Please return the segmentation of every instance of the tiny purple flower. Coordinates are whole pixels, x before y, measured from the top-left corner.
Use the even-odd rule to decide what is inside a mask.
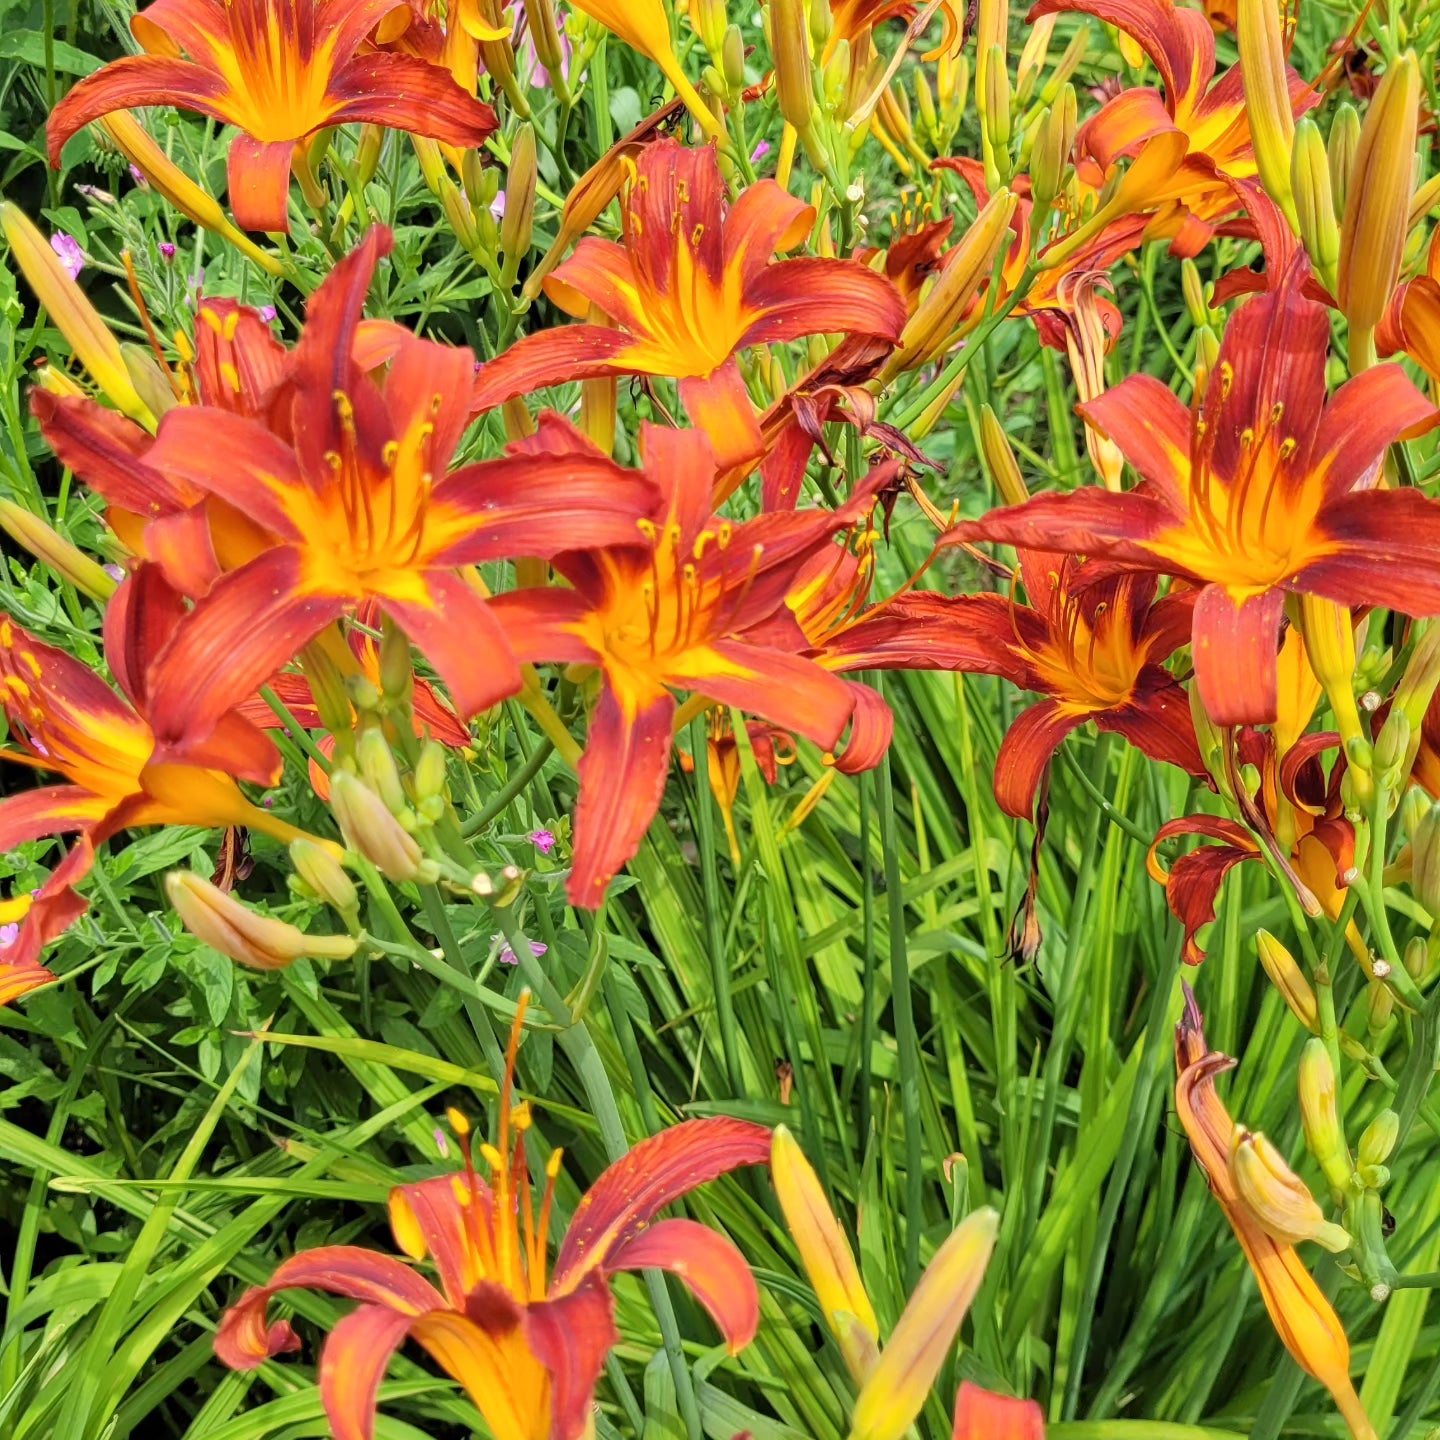
[[[499,942],[498,958],[504,963],[512,965],[518,964],[518,958],[503,934],[492,935],[492,943]],[[529,944],[532,955],[537,959],[547,953],[548,947],[540,942],[530,941]]]
[[[530,833],[528,838],[540,853],[547,856],[552,852],[557,842],[556,837],[552,832],[546,829],[540,829]]]
[[[177,248],[173,243],[167,242],[161,242],[158,247],[160,255],[165,262],[170,263],[174,261],[177,252]]]
[[[497,192],[489,207],[490,212],[497,221],[503,219],[506,211],[506,192],[502,189]]]
[[[272,305],[262,305],[258,307],[258,313],[263,322],[270,323],[276,318],[277,312],[276,307]]]
[[[19,925],[16,921],[0,925],[0,950],[7,949],[14,945],[18,937],[19,931]]]
[[[268,796],[268,795],[263,798],[262,803],[263,807],[267,809],[273,808],[275,801],[273,796]]]
[[[433,1133],[438,1153],[441,1159],[446,1159],[449,1155],[449,1147],[447,1138],[442,1130],[437,1127]]]
[[[757,163],[770,153],[771,147],[768,141],[762,139],[755,147],[750,156],[750,161],[752,165]]]
[[[66,232],[56,232],[51,238],[50,244],[70,278],[76,281],[85,263],[84,254],[78,242]]]
[[[133,164],[130,164],[128,168],[131,176],[136,185],[144,189],[149,189],[149,184],[148,180],[141,170]]]
[[[125,579],[126,573],[123,567],[117,564],[111,563],[107,563],[103,565],[104,572],[119,584]]]

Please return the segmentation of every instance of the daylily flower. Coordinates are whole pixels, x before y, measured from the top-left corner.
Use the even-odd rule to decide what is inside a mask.
[[[484,600],[459,568],[512,555],[548,558],[566,545],[631,541],[656,492],[646,480],[595,454],[497,460],[445,472],[466,423],[471,353],[400,334],[381,385],[354,359],[356,326],[376,261],[390,248],[390,233],[377,228],[332,271],[313,297],[284,392],[293,444],[260,421],[206,406],[178,406],[166,414],[145,465],[218,501],[208,520],[216,554],[229,550],[235,563],[205,593],[158,661],[153,680],[155,707],[176,734],[202,738],[217,717],[249,696],[334,621],[366,599],[376,603],[433,662],[463,718],[519,689],[519,668]]]
[[[1349,1341],[1335,1312],[1302,1263],[1293,1246],[1272,1238],[1243,1200],[1229,1163],[1235,1124],[1214,1086],[1218,1076],[1235,1065],[1235,1060],[1207,1048],[1200,1011],[1187,984],[1185,1009],[1176,1031],[1176,1109],[1195,1156],[1244,1253],[1278,1336],[1298,1365],[1328,1389],[1356,1440],[1374,1440],[1375,1432],[1349,1377]]]
[[[842,40],[854,46],[857,41],[868,38],[875,27],[889,20],[910,21],[924,7],[913,0],[830,0],[832,26],[823,57],[827,61]],[[932,60],[946,52],[958,52],[966,37],[965,6],[958,0],[941,0],[938,13],[944,28],[937,46],[921,55],[921,60]]]
[[[1159,73],[1165,94],[1146,87],[1127,87],[1081,128],[1075,144],[1086,182],[1098,189],[1113,164],[1122,156],[1138,154],[1159,135],[1178,132],[1186,138],[1188,152],[1179,170],[1147,197],[1147,207],[1158,212],[1148,228],[1148,238],[1171,238],[1173,255],[1194,255],[1203,247],[1218,222],[1236,211],[1237,201],[1227,179],[1254,177],[1258,172],[1239,65],[1216,80],[1215,34],[1202,13],[1166,0],[1039,0],[1027,18],[1067,12],[1094,15],[1135,40]],[[1286,73],[1293,113],[1297,118],[1321,99],[1287,66]]]
[[[50,162],[58,170],[63,146],[82,126],[115,110],[141,106],[176,106],[209,116],[242,132],[231,141],[228,163],[230,207],[238,224],[246,229],[288,233],[289,181],[296,144],[327,128],[349,122],[371,122],[464,147],[481,146],[497,125],[494,111],[458,86],[446,70],[415,57],[361,47],[367,36],[398,0],[187,0],[158,0],[132,20],[132,30],[146,54],[117,59],[78,83],[52,111],[47,130]]]
[[[573,550],[555,557],[554,566],[574,588],[531,588],[500,595],[491,603],[518,657],[599,666],[603,681],[582,757],[570,897],[574,905],[597,906],[615,872],[635,854],[663,794],[675,707],[671,686],[743,709],[829,749],[839,740],[856,702],[846,683],[799,653],[806,641],[783,603],[797,566],[869,510],[879,477],[873,476],[838,510],[771,514],[738,525],[711,512],[715,459],[705,434],[646,426],[640,434],[646,470],[664,495],[663,515],[646,528],[645,542]],[[576,433],[548,414],[534,437],[510,449],[523,472],[546,456],[599,453]]]
[[[1223,879],[1235,865],[1269,855],[1308,902],[1308,908],[1337,920],[1345,904],[1343,876],[1354,865],[1355,831],[1345,816],[1339,787],[1345,763],[1338,759],[1327,782],[1318,757],[1338,744],[1338,735],[1328,732],[1306,735],[1280,756],[1274,733],[1242,728],[1235,737],[1235,761],[1259,775],[1258,789],[1240,807],[1247,823],[1220,815],[1195,814],[1167,822],[1159,828],[1146,859],[1151,878],[1164,886],[1169,907],[1185,929],[1183,960],[1195,966],[1206,957],[1195,939],[1200,929],[1215,920],[1215,904]],[[1166,869],[1157,857],[1161,845],[1184,834],[1214,840],[1177,859]],[[1368,953],[1352,924],[1347,939],[1368,970]]]
[[[1423,273],[1399,285],[1390,301],[1376,334],[1378,354],[1387,355],[1404,352],[1423,368],[1433,381],[1440,382],[1440,226],[1431,237]]]
[[[222,715],[205,744],[179,754],[159,744],[153,722],[154,702],[146,681],[148,663],[183,614],[183,603],[153,567],[145,567],[118,589],[106,612],[106,659],[123,693],[117,695],[89,666],[35,639],[6,616],[0,616],[0,703],[8,720],[13,747],[0,752],[9,761],[62,776],[67,783],[28,790],[0,802],[0,851],[50,835],[77,834],[78,840],[36,895],[0,904],[0,919],[22,922],[16,941],[0,955],[0,1004],[54,977],[36,959],[41,949],[86,910],[86,902],[73,892],[93,864],[95,845],[124,829],[155,825],[245,826],[288,842],[304,833],[247,801],[236,779],[268,787],[278,780],[282,766],[278,751],[257,729],[236,715]]]
[[[824,1318],[859,1389],[851,1421],[850,1440],[901,1440],[919,1415],[983,1279],[999,1228],[999,1216],[989,1207],[971,1212],[938,1248],[888,1337],[881,1343],[879,1322],[858,1270],[849,1241],[831,1209],[818,1178],[788,1129],[780,1125],[773,1133],[771,1164],[777,1199]],[[969,1433],[961,1428],[962,1413],[969,1424],[975,1387],[962,1388],[956,1411],[956,1437]]]
[[[473,1165],[468,1122],[450,1112],[465,1160],[463,1172],[395,1188],[388,1207],[396,1244],[413,1261],[431,1260],[440,1278],[439,1289],[399,1259],[354,1246],[328,1246],[301,1253],[280,1264],[268,1285],[250,1290],[225,1314],[215,1339],[217,1356],[235,1369],[251,1369],[300,1343],[288,1322],[265,1323],[270,1297],[289,1288],[316,1288],[361,1302],[326,1339],[320,1365],[320,1391],[332,1429],[343,1440],[372,1435],[377,1391],[392,1353],[409,1336],[466,1390],[496,1440],[578,1440],[590,1424],[593,1392],[608,1353],[617,1341],[609,1279],[620,1271],[657,1267],[680,1275],[711,1315],[733,1354],[751,1341],[759,1319],[759,1296],[745,1260],[730,1241],[692,1219],[654,1220],[658,1212],[698,1186],[743,1165],[765,1164],[771,1135],[765,1127],[729,1118],[690,1120],[642,1141],[603,1173],[578,1204],[551,1272],[547,1263],[549,1220],[561,1152],[551,1154],[543,1199],[536,1215],[524,1140],[530,1121],[528,1102],[514,1103],[513,1072],[525,1005],[522,997],[508,1049],[494,1144],[481,1147],[491,1172],[483,1179]]]
[[[1277,712],[1276,656],[1286,593],[1312,593],[1351,607],[1380,602],[1413,616],[1440,613],[1440,572],[1433,563],[1440,537],[1440,505],[1414,490],[1373,489],[1375,469],[1391,441],[1434,424],[1438,414],[1396,364],[1376,366],[1349,381],[1326,403],[1324,375],[1330,328],[1324,309],[1300,294],[1307,267],[1299,256],[1280,286],[1243,304],[1234,315],[1193,414],[1157,379],[1136,374],[1080,409],[1087,422],[1116,443],[1146,483],[1129,495],[1089,487],[1067,494],[1044,495],[954,528],[942,544],[985,539],[1099,559],[1184,578],[1198,586],[1192,634],[1196,678],[1205,709],[1216,726],[1271,723]]]
[[[954,597],[912,590],[869,609],[823,641],[823,663],[838,669],[913,668],[996,675],[1045,697],[1014,721],[997,754],[994,785],[1000,807],[1016,818],[1031,818],[1044,773],[1064,737],[1087,721],[1126,738],[1151,758],[1174,764],[1197,776],[1206,774],[1191,724],[1187,694],[1162,664],[1189,633],[1191,596],[1183,592],[1156,599],[1154,577],[1119,573],[1082,585],[1083,569],[1070,559],[1021,550],[1017,579],[1024,583],[1028,604],[990,592]]]
[[[768,179],[748,187],[726,213],[717,155],[712,146],[690,149],[664,139],[643,148],[635,161],[635,176],[623,201],[624,233],[622,245],[590,236],[543,281],[547,295],[570,314],[583,318],[597,309],[610,323],[553,328],[525,337],[480,369],[472,406],[482,411],[539,388],[573,380],[630,374],[674,377],[693,425],[709,433],[722,469],[753,461],[763,449],[758,420],[734,356],[748,346],[783,342],[814,333],[846,331],[897,339],[905,319],[904,306],[890,282],[854,261],[809,257],[773,263],[771,256],[799,244],[813,225],[815,212]]]

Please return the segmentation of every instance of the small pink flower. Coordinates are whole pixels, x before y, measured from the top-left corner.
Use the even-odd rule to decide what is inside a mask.
[[[19,924],[15,922],[0,925],[0,950],[7,949],[14,945],[18,937],[19,931]]]
[[[258,307],[258,313],[261,319],[267,323],[272,322],[276,317],[277,311],[275,306],[271,305],[262,305]]]
[[[518,964],[518,958],[503,934],[492,935],[492,943],[499,943],[498,958],[504,963],[512,965]],[[547,953],[548,947],[541,942],[529,941],[529,946],[532,954],[536,959]]]
[[[528,837],[531,842],[540,853],[547,856],[552,852],[557,842],[555,834],[546,829],[541,829],[533,832]]]
[[[146,177],[140,169],[132,163],[128,168],[133,180],[139,187],[149,189],[149,183]]]
[[[768,141],[762,139],[755,147],[750,156],[750,160],[751,164],[755,164],[769,154],[771,147]]]
[[[168,263],[173,262],[177,253],[175,244],[168,242],[161,242],[158,247],[162,259]]]
[[[66,232],[56,232],[51,238],[50,245],[59,258],[63,267],[72,280],[77,279],[85,264],[84,254],[78,242]]]

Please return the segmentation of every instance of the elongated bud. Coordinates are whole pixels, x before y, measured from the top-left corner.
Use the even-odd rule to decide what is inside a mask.
[[[1055,104],[1043,113],[1038,124],[1035,143],[1031,156],[1032,193],[1039,206],[1049,205],[1064,188],[1078,125],[1077,95],[1071,85],[1062,88]]]
[[[860,1276],[849,1241],[831,1209],[816,1174],[788,1129],[780,1124],[773,1132],[771,1162],[773,1184],[783,1215],[825,1319],[835,1337],[855,1383],[863,1384],[878,1359],[879,1324]]]
[[[198,225],[217,235],[273,275],[283,274],[283,265],[277,257],[260,247],[231,221],[220,204],[177,166],[129,110],[118,110],[102,118],[98,123],[123,155],[144,177],[150,186],[177,210]]]
[[[0,528],[60,577],[91,598],[103,602],[115,592],[116,582],[101,566],[82,552],[45,521],[9,499],[0,499]]]
[[[1402,780],[1401,769],[1405,764],[1411,741],[1410,724],[1407,714],[1403,709],[1394,709],[1387,718],[1374,745],[1374,764],[1378,782],[1394,790]]]
[[[168,372],[162,367],[151,348],[131,342],[122,342],[121,351],[131,382],[151,413],[160,418],[179,403],[175,388]]]
[[[1420,230],[1423,222],[1440,201],[1440,174],[1433,175],[1417,188],[1412,196],[1407,219],[1407,230],[1410,234],[1410,244],[1418,244],[1423,242],[1424,236],[1415,232]],[[1407,248],[1407,260],[1410,253]]]
[[[404,829],[383,800],[360,779],[347,771],[338,768],[331,774],[331,806],[348,846],[376,866],[386,878],[399,882],[415,880],[427,882],[437,877],[437,868],[424,856],[416,842]]]
[[[301,652],[301,664],[324,729],[335,735],[341,746],[348,748],[353,729],[354,712],[345,684],[345,679],[334,660],[321,643],[313,642]]]
[[[1210,309],[1203,282],[1194,260],[1186,257],[1181,264],[1182,292],[1191,323],[1196,327],[1208,325],[1210,321]]]
[[[1399,1135],[1399,1117],[1394,1110],[1386,1109],[1377,1114],[1362,1134],[1357,1147],[1357,1163],[1362,1167],[1384,1165],[1389,1159]]]
[[[725,36],[729,23],[725,0],[692,0],[690,8],[690,19],[702,43],[712,58],[718,57],[722,50]]]
[[[358,944],[353,937],[308,935],[287,922],[256,913],[208,881],[190,872],[172,872],[165,877],[166,894],[187,930],[211,948],[241,964],[260,970],[282,969],[302,958],[337,960],[350,958]]]
[[[1418,64],[1412,52],[1405,52],[1388,68],[1371,102],[1361,133],[1345,204],[1337,278],[1337,300],[1354,336],[1372,336],[1396,286],[1405,240],[1413,178],[1421,84]]]
[[[121,412],[153,432],[157,420],[133,386],[119,343],[64,266],[47,240],[18,207],[8,202],[0,202],[0,226],[9,244],[13,260],[93,381]]]
[[[1265,190],[1284,213],[1292,229],[1298,232],[1295,202],[1291,185],[1291,158],[1295,129],[1288,87],[1280,7],[1275,0],[1237,0],[1237,29],[1245,103],[1259,175]]]
[[[1389,1024],[1393,1014],[1395,999],[1394,992],[1382,981],[1369,981],[1366,988],[1367,1030],[1372,1037],[1379,1037]]]
[[[887,381],[903,371],[918,368],[942,352],[989,273],[1000,250],[1009,240],[1009,224],[1017,203],[1016,195],[1004,188],[992,198],[960,240],[951,259],[906,324],[899,347],[887,363],[881,379]]]
[[[728,88],[732,93],[741,91],[745,84],[745,48],[743,34],[737,25],[732,24],[726,29],[721,54],[721,69]]]
[[[39,388],[51,394],[64,397],[86,396],[88,391],[66,371],[42,357],[37,363],[32,375],[33,383]]]
[[[488,211],[474,212],[464,194],[445,173],[439,178],[437,193],[447,220],[458,241],[467,251],[493,253],[495,246],[495,236],[491,235],[482,236],[477,214],[490,218]],[[494,232],[493,220],[488,230]]]
[[[1336,217],[1329,162],[1320,130],[1308,116],[1297,123],[1292,160],[1291,180],[1300,235],[1318,275],[1327,288],[1333,288],[1340,249],[1340,235]]]
[[[1307,594],[1300,599],[1301,626],[1307,655],[1313,672],[1324,688],[1331,705],[1342,740],[1346,744],[1363,733],[1354,692],[1356,653],[1353,621],[1349,609],[1320,597]]]
[[[366,124],[361,127],[356,153],[355,168],[357,181],[362,188],[370,183],[377,171],[383,147],[385,132],[383,127],[372,124]]]
[[[519,127],[513,143],[506,185],[505,210],[500,230],[500,241],[504,262],[503,275],[512,284],[521,262],[530,249],[538,174],[535,130],[527,121]]]
[[[312,893],[351,923],[358,917],[359,899],[356,887],[340,863],[326,847],[302,837],[291,842],[289,849],[290,860],[297,876]]]
[[[850,1440],[901,1440],[917,1418],[954,1343],[954,1337],[979,1288],[998,1232],[999,1216],[988,1207],[971,1213],[936,1252],[858,1395],[852,1415]]]
[[[936,77],[936,94],[938,106],[946,126],[952,133],[962,118],[969,90],[970,67],[968,56],[963,50],[957,57],[944,54],[937,60]]]
[[[1028,104],[1039,75],[1047,62],[1049,47],[1058,18],[1058,14],[1052,13],[1041,17],[1030,25],[1017,67],[1015,92],[1018,103],[1022,106]]]
[[[1332,194],[1337,222],[1343,217],[1360,138],[1361,124],[1358,111],[1348,99],[1340,104],[1332,121],[1327,147],[1327,154],[1331,179]]]
[[[1432,916],[1440,917],[1440,805],[1431,808],[1416,825],[1411,845],[1411,888],[1416,898]]]
[[[1290,1168],[1278,1150],[1261,1134],[1237,1125],[1231,1144],[1230,1168],[1242,1201],[1263,1230],[1279,1243],[1294,1245],[1311,1239],[1335,1254],[1350,1248],[1350,1235],[1340,1226],[1326,1220],[1322,1210],[1302,1180]]]
[[[359,737],[356,749],[360,775],[371,790],[377,794],[391,812],[398,816],[407,808],[407,801],[393,753],[382,732],[376,728],[367,728]]]
[[[804,0],[771,0],[768,10],[771,49],[774,62],[776,91],[782,116],[797,132],[804,133],[810,126],[814,108],[808,15]]]
[[[1011,87],[1003,49],[997,45],[991,47],[985,70],[985,86],[982,94],[985,108],[982,116],[990,143],[997,153],[1007,149],[1011,136]]]
[[[1313,1033],[1319,1033],[1318,1007],[1315,993],[1289,950],[1268,932],[1262,929],[1256,936],[1257,951],[1263,968],[1293,1014],[1304,1027]]]
[[[566,57],[558,26],[554,0],[526,0],[525,11],[537,59],[547,72],[552,87],[564,81]]]
[[[417,803],[423,804],[430,799],[443,799],[447,793],[447,760],[445,747],[432,739],[424,742],[415,766],[413,777],[413,788]]]
[[[974,51],[976,58],[975,85],[978,103],[983,103],[989,78],[988,73],[992,50],[997,46],[1001,52],[1000,64],[1005,67],[1009,28],[1009,0],[977,0]]]
[[[1401,774],[1408,774],[1419,748],[1425,715],[1440,685],[1440,624],[1426,621],[1416,623],[1424,626],[1393,696],[1391,718],[1398,712],[1404,712],[1409,725],[1409,739]]]
[[[1091,33],[1088,27],[1082,27],[1073,34],[1060,60],[1040,91],[1041,103],[1053,104],[1062,87],[1070,83],[1079,65],[1085,57]]]
[[[1025,503],[1029,497],[1022,473],[1007,436],[993,409],[987,404],[982,404],[980,427],[981,448],[988,469],[1006,505],[1013,506]]]
[[[1320,1165],[1336,1199],[1343,1196],[1354,1169],[1338,1116],[1337,1081],[1324,1040],[1313,1038],[1304,1047],[1299,1065],[1298,1094],[1307,1147]]]
[[[914,84],[916,107],[929,139],[934,142],[938,139],[939,133],[938,114],[929,80],[923,68],[916,66],[914,74]]]

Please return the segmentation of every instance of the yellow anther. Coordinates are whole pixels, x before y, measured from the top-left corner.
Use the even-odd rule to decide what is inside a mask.
[[[456,1107],[449,1107],[446,1112],[446,1117],[452,1131],[459,1137],[466,1137],[471,1131],[471,1124],[467,1116]]]

